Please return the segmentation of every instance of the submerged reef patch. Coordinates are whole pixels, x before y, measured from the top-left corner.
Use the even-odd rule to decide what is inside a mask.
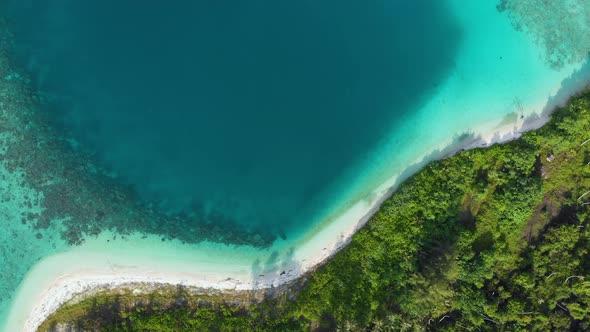
[[[74,149],[48,123],[47,115],[39,111],[44,102],[42,98],[31,90],[29,79],[12,65],[11,54],[12,36],[3,28],[0,37],[0,92],[1,102],[0,127],[1,139],[0,164],[10,174],[20,174],[19,186],[33,192],[23,196],[29,200],[24,203],[28,209],[23,209],[19,219],[7,221],[29,225],[37,240],[45,239],[41,231],[57,227],[63,240],[70,245],[79,245],[88,236],[97,235],[103,231],[110,230],[123,235],[137,232],[162,236],[162,240],[176,239],[189,243],[197,243],[205,240],[230,244],[240,244],[261,247],[269,246],[275,239],[275,235],[263,230],[238,228],[221,213],[195,211],[191,214],[163,214],[139,203],[132,190],[118,183],[95,165],[92,155]]]
[[[260,302],[252,304],[238,298],[240,293],[210,291],[206,294],[180,286],[175,289],[167,285],[151,290],[144,284],[133,285],[138,291],[130,291],[128,286],[104,290],[97,286],[89,296],[81,295],[55,312],[38,331],[51,331],[53,326],[75,326],[86,330],[123,331],[463,331],[590,331],[590,295],[587,278],[590,273],[590,244],[588,229],[590,220],[590,91],[586,91],[553,114],[550,122],[538,130],[525,133],[520,139],[482,149],[472,149],[430,164],[401,184],[399,188],[355,235],[347,246],[324,265],[286,287],[274,289]]]
[[[502,12],[506,12],[510,18],[514,27],[531,35],[536,42],[544,47],[546,60],[553,68],[558,69],[566,65],[576,63],[587,57],[590,51],[590,7],[590,1],[584,0],[568,0],[558,1],[536,0],[502,0],[497,9]]]
[[[208,212],[200,220],[222,219],[211,222],[211,227],[224,223],[227,217],[246,229],[256,226],[295,238],[337,215],[389,177],[388,159],[377,152],[394,136],[406,139],[404,125],[455,70],[455,60],[464,35],[448,4],[435,0],[367,2],[331,0],[311,3],[262,0],[232,5],[216,2],[181,0],[173,6],[150,2],[139,9],[132,3],[110,0],[95,2],[68,1],[68,6],[32,4],[11,0],[5,15],[15,36],[14,61],[30,75],[35,92],[44,97],[41,108],[59,135],[69,137],[74,146],[91,152],[96,164],[109,170],[116,182],[128,184],[141,201],[164,213],[199,210]]]

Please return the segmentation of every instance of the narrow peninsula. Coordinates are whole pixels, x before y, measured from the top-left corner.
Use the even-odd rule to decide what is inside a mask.
[[[587,229],[590,225],[590,91],[586,90],[553,113],[549,122],[540,129],[527,132],[520,139],[486,148],[475,148],[432,163],[404,182],[342,250],[326,263],[295,281],[277,288],[247,291],[221,292],[173,285],[154,288],[150,285],[132,284],[113,289],[95,290],[90,296],[82,294],[50,316],[40,327],[39,332],[73,329],[104,331],[371,331],[543,330],[577,331],[590,329],[590,289],[585,279],[590,275],[590,235]]]

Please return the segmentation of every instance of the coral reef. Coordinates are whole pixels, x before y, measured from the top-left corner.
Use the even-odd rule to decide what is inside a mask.
[[[523,31],[531,35],[535,41],[544,47],[546,60],[551,66],[557,69],[580,61],[587,57],[590,51],[590,36],[588,32],[590,28],[590,2],[583,0],[548,1],[544,0],[502,0],[498,7],[499,11],[506,12],[515,28]]]

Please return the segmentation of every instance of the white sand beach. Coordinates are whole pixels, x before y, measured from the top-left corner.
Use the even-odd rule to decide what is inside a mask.
[[[219,245],[217,254],[195,257],[193,265],[187,265],[188,258],[175,259],[174,246],[163,248],[159,255],[137,258],[132,264],[128,261],[129,253],[133,249],[122,244],[120,248],[107,255],[92,251],[94,246],[91,242],[86,250],[68,252],[49,257],[41,261],[29,274],[32,278],[26,279],[16,301],[7,330],[35,331],[41,323],[64,303],[82,294],[87,295],[99,290],[112,289],[123,286],[130,287],[134,284],[147,284],[155,286],[164,284],[189,286],[208,289],[227,290],[245,290],[275,287],[299,277],[325,261],[350,241],[351,237],[378,209],[381,203],[391,195],[400,179],[398,175],[391,178],[371,194],[374,199],[360,201],[335,220],[322,228],[294,250],[290,261],[270,271],[264,271],[257,275],[252,275],[252,265],[235,262],[229,262],[222,258],[224,251],[230,250]],[[491,131],[481,133],[454,146],[440,149],[448,155],[464,149],[483,147],[512,140],[521,136],[523,132],[539,128],[549,120],[549,112],[544,112],[525,118],[518,118],[514,123],[506,124]],[[552,109],[557,105],[545,105],[537,109]],[[97,244],[104,240],[107,236],[101,236],[93,241]],[[423,165],[427,160],[421,158],[414,165]],[[142,248],[135,248],[139,254]],[[184,260],[184,265],[177,263]]]
[[[550,112],[590,82],[590,69],[573,76],[582,64],[568,66],[560,71],[547,68],[541,57],[539,47],[521,32],[515,32],[508,19],[497,14],[494,1],[487,0],[489,6],[457,0],[453,0],[458,18],[464,25],[465,39],[456,62],[456,70],[452,74],[402,127],[404,131],[375,151],[367,160],[379,160],[373,168],[367,166],[367,174],[378,174],[375,181],[361,180],[354,191],[367,183],[377,183],[369,193],[347,205],[344,211],[328,218],[299,238],[276,241],[271,248],[262,250],[246,246],[228,246],[224,244],[205,242],[194,245],[183,244],[177,240],[162,242],[158,236],[132,235],[123,240],[120,236],[115,240],[113,234],[103,233],[61,253],[44,257],[28,272],[13,298],[3,331],[33,331],[64,303],[80,295],[107,288],[115,288],[136,283],[182,285],[223,290],[244,290],[274,287],[292,280],[326,261],[348,243],[353,235],[394,191],[400,182],[432,160],[441,158],[465,149],[484,147],[518,138],[526,131],[539,128],[548,121]],[[496,36],[482,43],[481,37]],[[508,55],[506,49],[518,51]]]

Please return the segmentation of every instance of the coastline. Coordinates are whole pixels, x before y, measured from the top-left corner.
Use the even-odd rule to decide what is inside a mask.
[[[578,91],[582,87],[563,86],[560,90],[558,81],[552,81],[562,95],[543,99],[539,96],[523,96],[524,102],[534,102],[524,106],[531,114],[522,119],[516,114],[509,123],[498,117],[473,128],[465,127],[465,134],[454,138],[449,136],[433,145],[424,144],[417,148],[424,152],[416,158],[403,159],[412,162],[403,164],[393,177],[377,182],[378,187],[333,219],[327,220],[313,229],[301,239],[293,243],[293,252],[286,263],[279,266],[274,265],[272,271],[264,270],[259,274],[253,272],[252,264],[244,264],[226,256],[241,255],[251,249],[244,246],[218,248],[221,252],[210,258],[201,252],[194,258],[190,258],[190,253],[185,254],[184,265],[163,264],[165,260],[172,259],[174,240],[166,254],[149,258],[136,264],[128,255],[125,260],[117,261],[117,253],[126,253],[127,247],[110,252],[111,257],[94,253],[90,250],[83,252],[67,252],[44,257],[29,271],[21,282],[10,310],[9,327],[4,327],[10,331],[32,331],[61,305],[69,300],[89,295],[97,291],[147,283],[154,287],[172,284],[179,284],[214,290],[224,291],[262,289],[283,285],[313,270],[326,262],[343,248],[357,231],[363,226],[396,189],[398,184],[433,160],[440,159],[466,149],[480,148],[517,139],[525,131],[537,129],[548,121],[552,110],[569,98],[568,92]],[[488,106],[486,95],[474,95],[472,100],[466,100],[464,104],[481,110],[512,109],[511,101],[513,97],[511,90],[510,96],[503,96],[504,106],[500,101]],[[443,97],[460,98],[471,93],[461,89],[471,84],[455,82],[458,93],[443,93]],[[144,247],[161,248],[169,245],[157,238],[148,240]],[[524,84],[516,78],[511,85],[520,85],[525,91],[546,91],[542,88]],[[487,59],[476,54],[466,53],[464,59],[457,62],[470,64],[469,59]],[[104,234],[100,238],[88,240],[97,244],[113,234]],[[484,62],[476,67],[493,69],[498,67]],[[445,116],[453,119],[452,106],[442,104],[441,108],[451,109],[451,114]],[[468,113],[470,109],[457,107],[455,111]],[[458,71],[453,79],[463,80],[462,73]],[[477,72],[477,81],[485,81],[485,77]],[[272,256],[271,252],[261,252],[260,256]],[[543,81],[531,75],[530,81]],[[470,17],[478,17],[466,9]],[[426,120],[432,114],[423,114]],[[522,91],[514,92],[519,98]],[[389,148],[390,153],[397,149]],[[196,251],[188,248],[192,254]]]
[[[253,277],[247,267],[238,272],[234,271],[228,272],[203,271],[202,273],[188,272],[184,273],[173,270],[159,269],[148,267],[126,266],[110,262],[105,266],[96,267],[103,257],[89,257],[87,253],[82,253],[86,262],[92,262],[87,266],[78,266],[71,271],[63,272],[49,284],[40,288],[44,291],[37,294],[27,294],[35,299],[28,316],[22,325],[18,326],[18,321],[12,320],[10,327],[19,328],[25,331],[35,331],[39,325],[62,305],[73,299],[90,295],[101,290],[118,288],[141,284],[156,287],[168,285],[180,285],[212,290],[233,291],[260,290],[283,285],[296,279],[322,265],[347,245],[357,230],[363,227],[384,201],[388,199],[396,189],[395,184],[405,179],[397,174],[373,192],[372,200],[358,202],[337,219],[342,220],[358,220],[354,223],[350,223],[344,228],[338,228],[338,222],[334,222],[321,230],[313,237],[317,239],[306,241],[307,246],[297,253],[292,263],[270,273],[266,273],[261,277]],[[490,131],[478,133],[440,150],[437,158],[427,158],[433,155],[432,151],[411,165],[407,169],[421,168],[430,161],[448,156],[467,149],[488,147],[498,143],[504,143],[519,138],[524,132],[540,128],[549,121],[552,111],[563,104],[563,100],[556,103],[544,105],[540,114],[533,113],[525,118],[518,117],[515,123],[505,124]],[[61,266],[60,262],[78,260],[69,253],[63,253],[43,259],[30,273],[36,275],[34,270],[51,271],[51,267]],[[333,228],[340,229],[339,236],[331,236],[329,242],[317,241],[318,237],[323,240],[327,239],[324,234],[332,234]],[[158,257],[152,257],[151,261],[158,261]],[[20,307],[19,303],[12,307]],[[323,248],[319,249],[318,242]]]

